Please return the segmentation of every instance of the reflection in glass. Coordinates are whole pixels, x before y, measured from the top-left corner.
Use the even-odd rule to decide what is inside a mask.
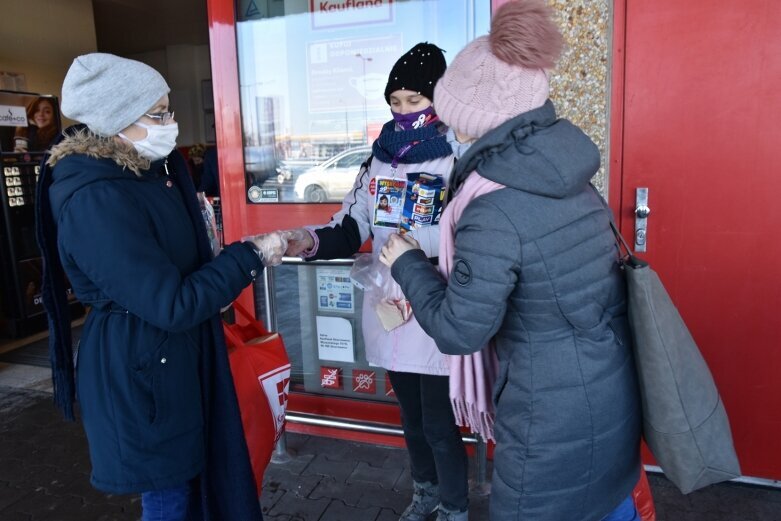
[[[273,270],[278,331],[283,338],[291,364],[291,391],[376,401],[395,402],[395,396],[391,393],[385,370],[371,365],[366,361],[361,318],[362,314],[363,294],[358,288],[353,289],[349,278],[351,266],[336,260],[336,265],[329,263],[311,263],[276,266]],[[323,324],[317,321],[329,320],[343,323],[351,330],[345,352],[339,355],[333,351],[323,338]],[[258,316],[264,316],[264,288],[262,278],[256,280],[255,293]],[[364,387],[358,377],[371,375],[372,386]],[[341,285],[338,291],[331,288],[330,281],[336,281],[336,285]]]
[[[384,93],[388,73],[396,60],[410,44],[429,40],[445,50],[449,62],[465,44],[476,36],[487,32],[490,15],[490,0],[383,0],[371,6],[356,7],[345,1],[313,2],[294,0],[273,3],[273,8],[264,8],[262,3],[239,0],[237,4],[238,20],[237,26],[244,156],[247,188],[252,188],[252,202],[339,202],[350,188],[360,165],[369,156],[371,144],[391,115]]]

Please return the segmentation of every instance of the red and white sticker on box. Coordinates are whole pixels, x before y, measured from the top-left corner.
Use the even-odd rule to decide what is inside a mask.
[[[368,394],[376,394],[376,374],[373,370],[357,369],[353,369],[352,374],[352,383],[353,391],[356,392]]]
[[[342,369],[337,367],[331,367],[321,366],[320,368],[321,388],[340,390],[342,389]]]

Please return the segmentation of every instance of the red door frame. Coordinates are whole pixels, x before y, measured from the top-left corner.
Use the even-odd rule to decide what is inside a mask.
[[[778,357],[771,357],[769,352],[763,354],[761,350],[740,351],[744,361],[750,361],[748,365],[733,361],[723,345],[715,341],[712,333],[709,341],[703,342],[700,347],[711,365],[711,369],[717,379],[720,373],[722,377],[721,395],[731,414],[733,435],[745,476],[763,476],[759,479],[778,479],[781,474],[777,449],[774,449],[771,426],[778,426],[778,417],[777,410],[762,401],[762,393],[777,397],[779,388],[766,371],[761,375],[746,373],[744,383],[739,377],[741,368],[750,367],[758,368],[762,364],[763,369],[772,367]],[[632,169],[634,156],[625,155],[625,138],[627,146],[631,144],[630,140],[637,135],[631,133],[631,121],[634,113],[630,112],[637,95],[631,82],[632,67],[636,65],[632,60],[637,58],[630,46],[636,42],[637,32],[627,33],[627,24],[638,24],[637,20],[627,18],[635,12],[628,9],[636,7],[627,0],[613,0],[613,44],[611,62],[610,126],[609,181],[609,201],[615,212],[617,222],[625,237],[630,238],[634,236],[633,178],[636,173],[624,169]],[[695,325],[703,323],[703,318],[692,311],[692,301],[696,301],[698,296],[690,294],[680,294],[678,296],[682,312],[688,310],[692,319],[690,326],[694,332]],[[743,328],[749,329],[744,318],[739,318],[730,326],[722,325],[721,333],[731,338]],[[751,234],[761,231],[764,236],[772,225],[772,219],[766,219],[768,227],[760,230],[755,229],[747,229],[739,236],[744,239]],[[778,249],[771,249],[755,256],[760,263],[775,257],[772,252]],[[778,70],[778,60],[767,55],[768,62],[762,66],[769,70]],[[766,350],[778,339],[772,337],[761,337],[762,344]],[[692,154],[702,153],[702,144],[698,141],[691,141]],[[755,72],[760,65],[748,61],[740,66]],[[650,37],[651,45],[656,38],[664,39],[664,26],[660,24],[659,34]],[[750,2],[745,6],[745,10],[754,6],[755,11],[761,11],[761,2]],[[733,99],[733,104],[717,108],[726,113],[731,109],[736,110]],[[772,309],[772,302],[763,302],[763,312]],[[681,293],[680,287],[674,284],[667,287],[673,293],[676,289]],[[717,134],[725,144],[725,129],[719,129],[721,133]],[[774,135],[766,132],[762,136],[766,143]],[[696,249],[696,242],[692,238],[689,253]],[[738,40],[730,45],[746,44],[744,40]],[[747,344],[751,344],[752,338],[748,335],[744,340]],[[778,23],[778,10],[774,11],[776,26]],[[659,253],[655,251],[648,254],[651,259]],[[702,61],[711,63],[712,54]],[[747,252],[746,257],[753,260],[752,252]],[[673,281],[675,273],[668,272],[668,276]],[[713,226],[718,228],[719,222],[714,218]],[[772,115],[773,111],[764,107],[765,112]],[[775,187],[766,185],[765,191],[771,190]],[[658,228],[652,231],[657,232],[659,237],[662,231]],[[669,231],[669,241],[674,242],[672,235]],[[779,78],[769,73],[767,78]],[[690,85],[676,86],[680,90]],[[635,139],[634,151],[639,150]],[[655,53],[658,47],[653,46],[651,51]],[[741,132],[741,127],[737,127],[735,132]],[[753,114],[758,112],[755,104]],[[749,204],[758,204],[754,199]],[[708,9],[710,4],[702,2]],[[691,93],[697,86],[692,85]],[[708,94],[700,92],[700,97]],[[643,41],[641,45],[646,46],[647,42]],[[768,319],[765,312],[765,325]],[[758,379],[751,382],[752,376]],[[732,160],[732,156],[723,156]],[[693,255],[687,255],[691,261]],[[656,264],[658,270],[662,264]],[[745,106],[741,112],[746,113]],[[740,244],[744,244],[748,241],[744,240]],[[728,374],[731,378],[723,378]],[[652,461],[647,456],[646,461]],[[769,172],[773,172],[771,165]]]
[[[625,84],[626,6],[626,0],[614,0],[613,5],[612,22],[613,26],[611,56],[608,57],[611,68],[609,127],[608,176],[607,183],[609,204],[614,213],[617,224],[623,235],[627,237],[627,232],[623,228],[624,218],[622,204],[623,185],[621,172],[623,171],[623,129]],[[634,235],[633,229],[629,237]]]

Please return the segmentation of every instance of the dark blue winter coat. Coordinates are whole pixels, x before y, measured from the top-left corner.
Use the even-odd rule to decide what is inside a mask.
[[[195,194],[183,160],[176,151],[168,158],[148,165],[131,149],[83,131],[63,140],[53,148],[48,164],[53,166],[48,190],[59,258],[78,299],[92,308],[83,327],[76,368],[77,396],[89,444],[93,486],[110,493],[135,493],[180,485],[200,475],[203,519],[261,519],[218,315],[263,268],[259,258],[249,244],[233,243],[214,259],[209,261],[209,246]]]

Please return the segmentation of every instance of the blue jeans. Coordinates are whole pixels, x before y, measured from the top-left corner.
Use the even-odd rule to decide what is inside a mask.
[[[635,507],[632,497],[630,496],[625,499],[617,508],[601,521],[640,521],[640,517]]]
[[[186,519],[191,488],[189,483],[181,486],[161,490],[145,492],[141,494],[142,504],[142,521],[182,521]]]
[[[387,371],[400,406],[405,440],[410,458],[411,474],[414,481],[421,483],[427,482],[438,484],[441,502],[447,510],[462,511],[468,508],[468,461],[466,451],[452,411],[449,395],[449,377],[401,372]]]

